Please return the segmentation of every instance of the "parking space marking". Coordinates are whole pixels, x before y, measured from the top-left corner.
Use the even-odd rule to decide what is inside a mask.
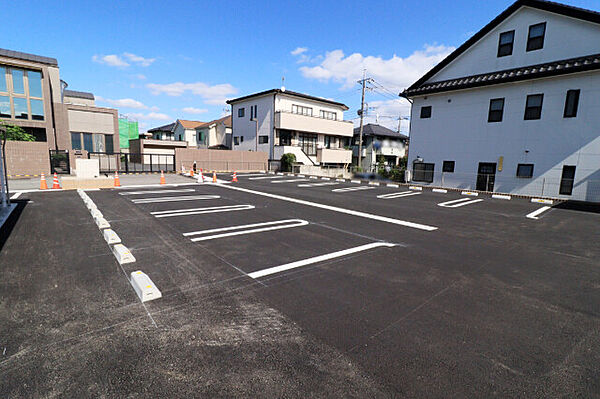
[[[255,180],[272,179],[280,179],[284,177],[285,176],[278,175],[276,176],[271,176],[253,177],[252,177],[247,180]]]
[[[21,192],[17,192],[13,194],[10,198],[11,199],[15,199],[19,198],[19,196],[23,193]]]
[[[394,247],[395,244],[383,242],[378,242],[367,244],[352,248],[314,257],[277,266],[250,273],[247,275],[255,279],[273,274],[308,265],[344,256],[368,250],[379,247]]]
[[[147,194],[168,193],[194,192],[195,190],[193,189],[177,189],[173,190],[152,190],[140,191],[120,192],[117,194],[121,195],[134,195]]]
[[[477,203],[483,201],[483,199],[478,199],[462,198],[460,199],[438,203],[437,205],[442,207],[453,208],[461,207],[467,205]]]
[[[526,215],[526,217],[532,219],[536,220],[539,219],[539,215],[544,212],[552,208],[549,206],[544,206]]]
[[[196,208],[173,210],[149,212],[154,216],[158,218],[177,216],[184,216],[201,214],[212,213],[235,211],[247,210],[256,208],[252,205],[232,205],[228,206],[208,207],[200,208]]]
[[[386,194],[378,195],[377,198],[382,199],[388,199],[401,198],[410,196],[414,195],[418,195],[422,194],[421,192],[409,191],[401,191],[403,192],[398,192]]]
[[[250,174],[237,174],[238,177],[248,177],[261,176],[265,176],[265,173],[252,173]]]
[[[348,192],[353,191],[366,190],[375,189],[375,187],[362,186],[360,187],[350,187],[335,189],[332,190],[332,192]]]
[[[331,211],[370,219],[392,224],[400,225],[426,231],[433,231],[438,229],[438,227],[421,224],[383,216],[379,215],[371,214],[359,211],[308,201],[265,192],[258,191],[230,185],[223,185],[220,187],[224,188],[248,193],[272,198],[299,204],[314,207]]]
[[[311,187],[327,186],[332,185],[337,185],[340,183],[334,182],[325,182],[323,183],[315,183],[303,184],[299,184],[298,187],[304,187],[302,188]]]
[[[192,242],[202,241],[232,236],[256,233],[275,230],[297,227],[308,225],[308,221],[300,219],[288,219],[276,221],[235,226],[184,233],[183,235],[187,237],[198,235],[204,235],[201,237],[191,238]],[[217,233],[220,232],[228,232],[224,233],[211,235],[205,235],[211,233]],[[263,226],[271,226],[269,227],[262,227]],[[261,228],[253,228],[255,227],[259,227]],[[235,230],[241,230],[239,231],[233,231]]]
[[[144,204],[151,203],[168,202],[184,201],[197,200],[202,200],[217,199],[221,197],[217,195],[197,195],[195,196],[183,196],[167,197],[147,198],[133,199],[132,202],[136,204]]]
[[[284,183],[297,182],[308,181],[308,179],[291,179],[287,180],[274,180],[270,182],[272,183]]]

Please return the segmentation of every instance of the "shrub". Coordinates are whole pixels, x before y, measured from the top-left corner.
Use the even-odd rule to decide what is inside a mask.
[[[292,170],[292,165],[296,162],[296,158],[294,154],[290,153],[285,153],[287,154],[283,154],[280,160],[281,164],[281,170],[287,172],[291,172]]]
[[[35,137],[32,135],[26,132],[19,126],[1,123],[4,127],[6,129],[6,133],[0,133],[0,138],[4,140],[6,134],[6,140],[15,141],[31,141],[29,142],[35,141]]]

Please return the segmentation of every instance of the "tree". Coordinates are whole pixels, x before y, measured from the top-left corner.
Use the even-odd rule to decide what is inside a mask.
[[[0,123],[6,130],[6,132],[1,131],[1,139],[4,140],[4,139],[14,141],[28,141],[32,142],[35,141],[35,137],[29,133],[25,132],[25,130],[19,126],[3,123],[5,122],[0,122]]]
[[[291,172],[292,170],[292,164],[296,162],[296,158],[294,154],[290,153],[285,153],[287,154],[283,154],[280,160],[281,166],[282,171]]]

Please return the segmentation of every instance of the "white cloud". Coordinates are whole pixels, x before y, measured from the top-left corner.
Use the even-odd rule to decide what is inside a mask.
[[[132,76],[140,80],[145,80],[148,78],[143,74],[137,74]]]
[[[290,54],[296,56],[306,52],[307,50],[308,52],[308,48],[304,47],[297,47],[296,49],[290,52]]]
[[[102,64],[104,64],[115,67],[127,67],[130,65],[119,56],[114,54],[110,55],[94,55],[92,58],[93,61]]]
[[[221,84],[210,86],[202,82],[189,83],[175,82],[176,83],[162,84],[149,83],[145,86],[151,90],[154,95],[165,94],[171,96],[180,96],[186,92],[190,92],[195,95],[202,97],[205,103],[221,105],[232,95],[238,92],[236,88],[229,84]]]
[[[200,114],[208,112],[208,109],[197,108],[193,107],[186,107],[181,110],[187,113],[194,114]]]
[[[104,102],[116,107],[128,108],[137,109],[151,109],[154,111],[158,111],[158,107],[153,107],[151,108],[139,101],[130,98],[118,99],[110,99],[104,98],[100,96],[96,96],[96,101]]]
[[[381,57],[367,56],[357,53],[346,56],[340,49],[327,52],[319,64],[311,67],[307,66],[301,67],[300,70],[304,77],[325,82],[331,81],[341,83],[343,89],[347,89],[355,85],[357,80],[362,78],[363,70],[367,69],[367,76],[374,79],[392,90],[399,91],[413,83],[434,66],[447,56],[455,48],[443,45],[433,46],[427,45],[421,50],[416,51],[407,57],[403,58],[395,55],[391,58],[385,59]]]
[[[162,113],[151,112],[146,114],[142,113],[131,113],[125,114],[129,117],[140,120],[171,120],[170,116],[163,113]]]
[[[132,53],[125,52],[123,55],[124,56],[132,62],[141,66],[144,67],[150,66],[152,63],[156,61],[156,58],[145,58],[141,56],[136,55]]]

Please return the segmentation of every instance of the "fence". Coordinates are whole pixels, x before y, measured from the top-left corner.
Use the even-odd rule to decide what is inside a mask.
[[[221,150],[195,149],[188,148],[184,149],[175,149],[175,155],[178,169],[184,168],[187,170],[193,169],[195,164],[196,170],[202,169],[212,171],[243,171],[264,170],[268,170],[268,154],[264,152]]]
[[[499,174],[435,172],[426,182],[412,176],[411,182],[421,184],[450,188],[515,194],[516,195],[548,197],[572,200],[595,202],[600,202],[600,170],[592,173],[581,170],[581,177],[576,175],[575,178],[561,178],[561,171],[552,171],[546,175],[530,177],[518,177]]]
[[[99,163],[99,169],[100,173],[113,173],[116,171],[120,173],[161,172],[159,171],[170,172],[176,172],[175,155],[171,154],[154,154],[132,153],[117,153],[95,152],[88,152],[88,159],[97,159]]]
[[[51,173],[64,174],[70,174],[70,159],[69,152],[65,150],[49,150],[49,154],[51,169]]]

